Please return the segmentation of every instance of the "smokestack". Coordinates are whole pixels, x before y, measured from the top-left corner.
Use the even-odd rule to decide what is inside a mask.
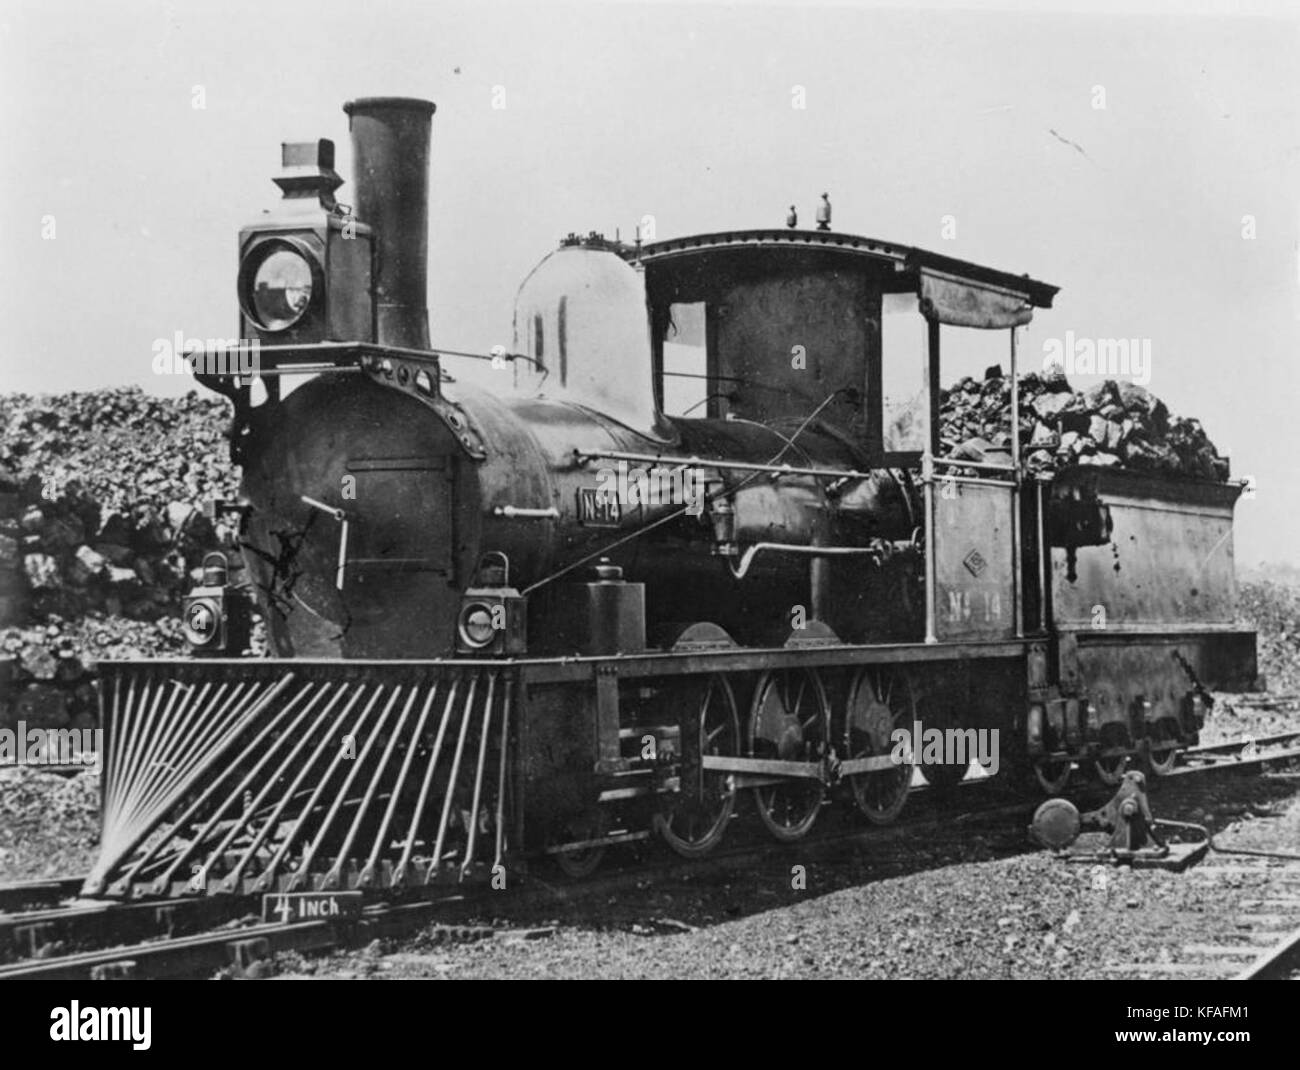
[[[352,137],[356,217],[374,230],[377,246],[374,282],[378,343],[424,350],[430,347],[426,300],[427,286],[428,182],[431,121],[436,106],[430,101],[409,98],[375,97],[356,99],[344,105]]]

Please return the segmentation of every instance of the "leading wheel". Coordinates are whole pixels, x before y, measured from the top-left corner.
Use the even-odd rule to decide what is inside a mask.
[[[600,866],[606,851],[606,844],[578,847],[563,851],[552,852],[549,857],[564,876],[577,880],[591,876]],[[607,834],[608,822],[603,813],[597,811],[574,818],[565,825],[564,843],[598,839]]]
[[[892,736],[895,729],[904,728],[910,732],[915,715],[915,702],[910,682],[903,671],[881,667],[861,669],[851,684],[845,712],[844,741],[848,760],[871,757],[891,757],[895,749]],[[848,778],[859,810],[872,823],[882,825],[893,822],[905,806],[910,789],[914,768],[910,754],[903,760],[892,763],[889,768],[853,775]]]
[[[825,755],[829,732],[829,705],[819,676],[813,670],[781,670],[762,674],[755,689],[749,724],[749,756],[762,759],[802,762],[818,762]],[[774,838],[782,842],[794,842],[805,836],[816,821],[825,793],[821,780],[792,777],[777,784],[754,788],[754,795],[760,819]]]
[[[674,852],[688,858],[698,858],[713,850],[722,839],[735,807],[736,795],[732,773],[722,771],[705,771],[700,760],[703,755],[736,756],[740,755],[740,724],[733,691],[723,676],[715,675],[702,680],[685,682],[680,701],[683,748],[680,766],[680,791],[669,797],[654,817],[654,829]]]

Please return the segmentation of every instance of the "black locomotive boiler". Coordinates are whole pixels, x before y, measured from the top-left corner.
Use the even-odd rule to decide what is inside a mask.
[[[1058,792],[1077,767],[1115,781],[1131,757],[1162,773],[1198,735],[1208,688],[1248,683],[1255,675],[1254,636],[1233,623],[1232,510],[1240,486],[1081,467],[1038,478],[1020,465],[1016,332],[1058,292],[1045,283],[908,247],[823,229],[731,231],[641,245],[570,235],[521,284],[511,351],[478,355],[498,365],[481,388],[450,369],[474,357],[431,347],[426,306],[430,102],[374,97],[347,104],[356,174],[349,207],[338,202],[331,141],[285,145],[280,205],[240,232],[237,284],[242,341],[257,344],[252,373],[205,353],[200,380],[233,400],[232,454],[243,467],[243,565],[213,566],[185,608],[195,659],[103,664],[101,685],[106,742],[102,851],[87,893],[132,896],[406,890],[479,877],[501,881],[531,858],[550,856],[575,875],[591,870],[609,845],[657,837],[686,857],[712,850],[747,799],[773,837],[790,842],[808,834],[824,805],[841,798],[876,823],[895,819],[917,776],[911,760],[899,761],[893,733],[920,723],[961,743],[997,729],[1001,770]],[[944,456],[937,425],[943,365],[973,332],[1004,332],[1011,396],[1006,452],[980,460]],[[919,757],[922,779],[942,791],[966,777],[970,751]],[[255,597],[273,656],[242,659],[241,605]]]

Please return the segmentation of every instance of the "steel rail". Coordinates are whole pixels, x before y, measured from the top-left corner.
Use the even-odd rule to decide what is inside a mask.
[[[1184,750],[1183,754],[1192,755],[1239,752],[1245,747],[1253,743],[1256,747],[1285,743],[1294,740],[1300,740],[1300,729],[1292,731],[1272,734],[1260,737],[1244,738],[1237,740],[1211,744],[1201,744]]]
[[[1268,949],[1248,967],[1233,978],[1235,980],[1279,980],[1288,979],[1294,973],[1300,973],[1300,929],[1296,929],[1272,947]]]
[[[63,900],[76,895],[87,877],[83,875],[74,877],[60,877],[49,879],[14,882],[0,885],[0,912],[10,913],[16,909],[39,903],[46,904]]]
[[[363,943],[380,935],[404,935],[454,910],[472,915],[493,892],[480,889],[477,893],[449,892],[413,903],[373,905],[364,909],[360,918],[282,923],[268,923],[31,960],[0,966],[0,980],[23,979],[168,978],[193,977],[231,964],[237,969],[280,950],[321,951],[352,943]],[[743,869],[774,853],[799,849],[801,858],[838,857],[846,845],[893,841],[922,829],[977,818],[1025,815],[1033,808],[1033,801],[996,802],[957,814],[948,811],[921,815],[893,826],[855,829],[823,835],[790,846],[765,840],[720,851],[703,860],[676,859],[649,872],[666,879],[679,874]],[[570,894],[598,896],[637,886],[646,879],[648,866],[637,865],[565,887]],[[556,893],[549,884],[536,880],[519,892],[520,906],[551,901]],[[468,927],[479,935],[492,935],[492,929]],[[450,925],[453,930],[467,927]]]

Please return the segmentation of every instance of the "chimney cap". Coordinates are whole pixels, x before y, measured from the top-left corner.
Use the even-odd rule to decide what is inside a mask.
[[[335,145],[331,139],[322,138],[314,141],[300,142],[281,142],[282,164],[285,169],[296,167],[307,167],[333,170]]]
[[[282,174],[272,179],[287,197],[301,197],[316,195],[325,203],[332,201],[332,193],[342,184],[343,180],[334,170],[334,143],[329,138],[306,142],[282,142]]]
[[[432,115],[436,110],[436,103],[424,99],[390,96],[378,96],[374,97],[363,97],[347,102],[343,105],[344,112],[351,116],[355,110],[366,111],[383,108],[420,111],[427,115]]]

